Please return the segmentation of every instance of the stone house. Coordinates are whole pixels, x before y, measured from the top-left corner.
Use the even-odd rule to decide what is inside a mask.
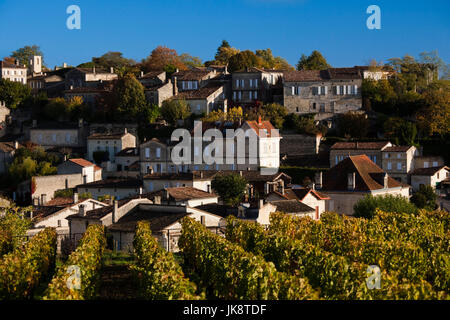
[[[94,164],[84,159],[78,158],[70,159],[57,166],[57,171],[59,175],[70,174],[82,174],[84,183],[89,183],[95,181],[102,180],[102,169]]]
[[[284,72],[283,89],[283,105],[287,108],[289,113],[304,114],[316,114],[315,120],[323,120],[332,119],[335,114],[344,113],[351,111],[356,111],[362,109],[362,100],[361,89],[363,76],[361,72],[358,68],[331,68],[326,70],[314,70],[288,71]]]
[[[109,173],[111,176],[130,177],[138,177],[140,173],[139,154],[139,147],[129,147],[131,148],[126,148],[117,153],[115,158],[116,168],[117,171]]]
[[[105,70],[94,67],[92,68],[75,68],[71,70],[65,74],[65,89],[70,90],[75,88],[79,88],[90,87],[96,88],[99,83],[106,81],[110,81],[118,79],[118,75],[114,71],[112,67],[109,72]]]
[[[9,80],[15,82],[19,82],[23,84],[27,84],[27,67],[23,65],[21,67],[17,59],[15,64],[4,60],[0,60],[0,79],[4,79]]]
[[[191,69],[189,70],[183,70],[175,72],[172,76],[172,82],[175,87],[175,93],[180,92],[192,90],[197,90],[203,87],[208,83],[210,79],[216,76],[216,70],[207,70]]]
[[[443,157],[439,156],[426,156],[420,155],[422,156],[416,156],[414,159],[414,168],[416,169],[420,168],[441,167],[445,165]]]
[[[322,140],[322,133],[318,133],[314,135],[302,134],[283,134],[283,138],[280,142],[280,155],[285,155],[288,157],[308,155],[315,155],[319,153],[321,140]]]
[[[155,138],[151,139],[151,140],[143,142],[140,146],[139,150],[140,166],[140,170],[143,175],[147,174],[151,172],[158,173],[165,173],[178,172],[174,166],[171,162],[171,149],[170,142],[167,144]]]
[[[411,185],[414,191],[418,191],[421,185],[425,185],[431,186],[435,189],[438,189],[440,183],[450,177],[450,168],[446,166],[441,166],[439,167],[418,168],[411,172]]]
[[[159,84],[152,86],[146,86],[145,91],[144,90],[147,101],[151,104],[154,104],[159,106],[160,107],[161,107],[163,102],[173,97],[173,86],[170,80],[167,83]]]
[[[148,221],[153,235],[158,241],[162,247],[168,251],[175,252],[179,252],[178,241],[181,234],[181,220],[187,216],[198,221],[214,232],[219,232],[219,224],[224,218],[208,212],[186,206],[150,204],[139,204],[136,208],[118,219],[106,229],[113,235],[115,249],[119,250],[133,252],[133,242],[136,226],[139,221]]]
[[[152,199],[155,204],[167,204],[179,206],[183,206],[196,207],[213,203],[218,203],[218,196],[211,192],[206,192],[202,190],[191,187],[173,187],[171,188],[165,188],[161,190],[148,194],[143,195],[147,198]]]
[[[387,142],[338,142],[333,145],[330,150],[330,168],[336,165],[345,159],[350,156],[365,155],[378,166],[381,167],[383,166],[382,155],[382,151],[388,148],[393,146],[390,142],[386,141]]]
[[[115,158],[118,153],[123,150],[127,148],[136,148],[136,136],[130,133],[128,133],[126,128],[124,128],[123,132],[119,133],[110,132],[106,133],[92,133],[87,139],[87,156],[89,161],[95,162],[94,155],[95,152],[103,152],[104,157],[101,162],[107,162],[109,161],[113,164],[115,164]],[[110,171],[117,171],[115,170],[107,170]]]
[[[139,77],[138,76],[138,81],[145,87],[159,85],[166,83],[167,77],[166,72],[164,71],[151,71],[144,74],[141,70],[141,73]]]
[[[6,107],[6,103],[4,101],[0,101],[0,137],[3,137],[7,132],[7,127],[9,123],[10,123],[12,119],[10,115],[10,111],[9,108]]]
[[[2,174],[7,172],[8,168],[14,160],[14,156],[16,151],[20,146],[18,142],[14,141],[15,142],[0,142],[0,173]]]
[[[40,145],[46,149],[56,147],[82,147],[86,146],[86,139],[88,132],[88,128],[84,126],[83,120],[81,119],[77,122],[79,123],[65,122],[37,123],[37,120],[33,120],[32,126],[30,129],[30,141],[35,144]]]
[[[74,188],[78,185],[83,183],[85,178],[81,173],[75,173],[73,174],[63,174],[44,176],[35,176],[19,184],[17,188],[17,194],[20,199],[25,202],[31,201],[34,205],[38,205],[42,206],[54,198],[54,194],[57,190]]]
[[[220,84],[208,84],[204,86],[195,90],[186,90],[179,93],[172,98],[175,100],[185,100],[188,104],[192,113],[199,115],[204,114],[208,114],[212,111],[219,110],[227,111],[227,101],[224,90],[224,86]]]
[[[154,173],[148,174],[143,177],[143,183],[145,192],[152,192],[161,190],[169,188],[190,187],[207,192],[211,192],[211,182],[216,172],[208,171],[202,171],[184,172],[178,171],[180,172],[168,173]]]
[[[316,180],[316,189],[328,195],[330,199],[326,204],[326,211],[333,211],[340,214],[353,215],[353,208],[356,203],[367,195],[379,196],[377,195],[388,195],[401,196],[409,198],[411,187],[392,178],[382,169],[373,162],[365,155],[357,155],[348,157],[333,167],[327,172],[322,175],[319,174]]]
[[[278,70],[271,70],[256,68],[248,68],[244,70],[235,72],[232,73],[232,100],[234,104],[245,106],[253,104],[257,101],[260,101],[264,103],[275,102],[273,91],[276,85],[282,81],[283,72]]]
[[[419,150],[413,146],[390,146],[382,150],[382,164],[381,168],[385,170],[392,178],[396,179],[401,182],[406,183],[410,183],[409,175],[415,168],[415,157],[419,154]]]
[[[87,192],[91,194],[94,199],[105,196],[111,196],[118,200],[139,195],[143,193],[142,182],[140,179],[136,179],[130,178],[129,179],[119,178],[117,179],[111,178],[92,182],[80,184],[76,186],[78,193],[83,193]]]
[[[277,191],[273,191],[266,196],[266,201],[271,202],[275,201],[290,200],[296,200],[306,205],[312,209],[315,213],[310,218],[316,219],[320,219],[321,214],[326,211],[326,204],[330,199],[330,197],[319,191],[309,188],[294,188],[290,189],[285,189],[284,193]]]
[[[318,219],[318,213],[314,208],[303,203],[297,200],[293,199],[294,200],[281,200],[271,201],[270,203],[276,207],[276,212],[281,212],[299,217],[304,217],[308,216],[314,219]]]

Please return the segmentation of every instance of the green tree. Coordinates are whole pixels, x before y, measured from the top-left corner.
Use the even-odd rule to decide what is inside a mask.
[[[315,50],[308,56],[304,55],[303,53],[297,65],[297,70],[325,70],[332,67],[327,63],[327,61],[319,51]]]
[[[184,53],[179,56],[181,62],[185,65],[189,67],[202,67],[204,66],[200,58],[192,56],[187,53]]]
[[[177,124],[177,120],[183,120],[189,117],[191,113],[188,105],[185,100],[167,100],[163,102],[161,109],[161,114],[164,119],[169,123],[173,125]]]
[[[368,132],[369,128],[369,121],[366,114],[359,114],[351,112],[348,112],[344,114],[339,114],[337,121],[338,132],[340,136],[345,136],[349,135],[356,138],[362,138],[366,136]]]
[[[239,204],[243,197],[247,186],[247,182],[245,178],[237,174],[232,174],[228,175],[218,175],[212,180],[211,185],[213,189],[221,198],[225,204],[232,206]]]
[[[130,74],[126,74],[126,75],[118,80],[114,86],[113,91],[114,96],[117,109],[121,117],[124,117],[128,119],[135,119],[138,115],[142,114],[147,105],[144,88],[140,82],[136,79],[134,75]]]
[[[397,145],[417,145],[416,136],[417,138],[417,128],[415,124],[411,122],[405,120],[401,118],[392,117],[385,121],[384,126],[384,133],[386,138],[393,142]]]
[[[22,160],[19,158],[15,158],[13,162],[8,169],[8,174],[12,177],[13,181],[17,184],[26,180],[29,179],[36,174],[37,170],[37,162],[30,157],[27,157]]]
[[[58,121],[65,120],[69,117],[69,107],[67,101],[63,98],[55,98],[50,100],[44,108],[44,115],[48,118],[52,120]]]
[[[420,185],[419,191],[416,192],[411,198],[411,202],[415,204],[419,209],[425,209],[431,211],[436,209],[437,207],[436,200],[437,202],[437,195],[434,190],[432,186],[428,185]]]
[[[418,211],[417,207],[413,204],[406,198],[401,196],[395,196],[391,195],[379,196],[366,195],[363,199],[359,200],[354,206],[354,217],[365,218],[370,219],[374,217],[376,209],[379,209],[386,212],[395,213],[401,213],[416,214]]]
[[[230,58],[240,52],[238,49],[231,47],[229,43],[225,40],[223,40],[220,46],[219,46],[215,55],[215,60],[213,63],[220,65],[228,65]]]
[[[148,123],[152,123],[156,121],[160,116],[161,115],[161,111],[159,106],[155,104],[149,104],[144,108],[143,115],[142,115],[146,122]]]
[[[250,50],[246,50],[232,56],[229,60],[228,68],[230,72],[234,72],[238,71],[243,70],[246,68],[255,67],[262,67],[263,65],[263,60]]]
[[[26,208],[22,208],[14,206],[9,207],[1,209],[0,218],[0,236],[7,238],[8,241],[4,242],[0,242],[0,256],[5,253],[10,252],[21,245],[24,239],[23,237],[25,234],[27,229],[31,226],[31,221],[25,216],[30,212],[32,208],[28,207]]]
[[[110,51],[100,56],[102,57],[93,57],[92,60],[93,64],[96,66],[102,67],[108,70],[112,67],[117,68],[130,67],[137,63],[132,59],[130,59],[123,57],[123,53],[119,52],[114,52]]]
[[[31,45],[33,46],[26,46],[16,50],[12,52],[11,57],[18,59],[20,64],[29,67],[29,63],[32,56],[36,55],[42,57],[41,62],[42,60],[42,66],[44,66],[44,55],[39,46],[35,45]]]
[[[283,106],[279,104],[273,103],[269,104],[263,105],[262,110],[263,118],[271,122],[274,127],[278,129],[282,129],[283,127],[284,120],[288,113],[286,107]]]
[[[11,109],[16,109],[20,104],[31,96],[31,89],[27,86],[21,83],[12,81],[5,79],[0,79],[0,101],[4,101],[7,107]]]
[[[255,54],[262,59],[263,63],[263,67],[268,69],[285,70],[292,70],[294,69],[284,58],[280,57],[274,57],[271,49],[269,47],[268,49],[262,50],[256,50]]]

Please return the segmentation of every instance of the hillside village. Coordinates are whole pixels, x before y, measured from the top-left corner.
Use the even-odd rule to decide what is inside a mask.
[[[355,204],[368,195],[412,197],[428,185],[436,193],[435,206],[449,211],[450,173],[448,153],[439,154],[429,140],[421,144],[414,133],[410,138],[378,129],[375,124],[384,119],[375,108],[370,89],[398,78],[403,72],[388,65],[377,65],[334,68],[328,65],[320,69],[271,68],[249,65],[239,68],[215,61],[201,66],[191,65],[150,71],[145,64],[110,67],[93,62],[76,67],[65,65],[51,69],[44,67],[42,55],[31,55],[25,66],[19,59],[9,58],[0,61],[0,76],[3,86],[9,83],[20,84],[22,92],[12,99],[0,102],[0,168],[3,203],[33,207],[27,215],[33,223],[26,236],[33,236],[47,226],[57,228],[60,251],[66,239],[80,239],[90,224],[104,225],[112,236],[114,249],[131,251],[136,224],[142,220],[150,221],[152,232],[168,251],[177,251],[182,218],[190,216],[219,233],[229,215],[268,226],[270,213],[278,212],[320,219],[322,213],[330,211],[353,216]],[[195,121],[202,121],[202,130],[215,129],[224,134],[229,129],[241,129],[256,135],[256,160],[250,164],[248,152],[241,160],[234,149],[225,148],[224,158],[229,156],[234,161],[214,164],[188,162],[177,165],[172,158],[175,142],[170,139],[175,128],[195,129]],[[233,199],[214,185],[236,175],[246,183]],[[192,158],[207,152],[208,144],[202,140],[200,147],[192,145]],[[435,68],[425,65],[427,84],[436,80]],[[263,174],[262,168],[274,169],[272,174]],[[246,139],[246,151],[254,143]],[[279,129],[279,134],[266,134],[274,129]],[[218,48],[218,55],[228,47]],[[225,146],[227,138],[218,141]],[[148,107],[143,112],[140,103]],[[26,99],[19,95],[28,92]]]

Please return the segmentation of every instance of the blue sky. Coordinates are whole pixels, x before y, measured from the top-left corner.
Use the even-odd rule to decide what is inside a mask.
[[[408,54],[415,56],[424,51],[438,50],[440,55],[446,62],[450,63],[450,0],[409,1],[405,0],[386,1],[370,0],[174,0],[121,0],[47,0],[43,1],[29,0],[0,0],[0,59],[9,55],[13,50],[28,45],[37,44],[44,51],[47,66],[52,67],[66,62],[73,66],[88,61],[94,56],[99,56],[108,51],[122,51],[126,57],[140,60],[148,55],[157,45],[164,45],[177,50],[179,54],[186,52],[205,60],[211,60],[222,39],[227,39],[231,45],[242,50],[251,50],[271,48],[275,54],[285,58],[294,65],[302,53],[309,53],[316,49],[322,52],[333,66],[339,67],[365,64],[373,58],[384,61],[392,57],[398,57]],[[382,30],[368,30],[366,26],[366,7],[376,3],[381,9]],[[66,8],[74,3],[81,8],[81,30],[67,30],[66,25]]]

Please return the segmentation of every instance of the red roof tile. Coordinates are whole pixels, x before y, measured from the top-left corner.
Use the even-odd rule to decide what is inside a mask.
[[[94,164],[87,160],[80,158],[73,158],[75,159],[71,159],[67,160],[70,161],[80,166],[85,167],[95,166]]]

